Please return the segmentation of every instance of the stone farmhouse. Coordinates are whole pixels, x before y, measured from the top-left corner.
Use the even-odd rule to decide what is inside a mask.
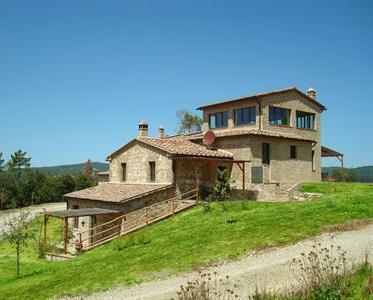
[[[189,207],[189,203],[184,201],[197,200],[207,194],[216,180],[219,169],[227,169],[232,179],[234,188],[264,193],[267,188],[271,191],[283,191],[302,182],[321,181],[321,160],[323,156],[336,156],[343,162],[343,154],[321,146],[321,113],[327,108],[317,100],[315,89],[310,89],[305,93],[294,87],[205,105],[197,108],[203,112],[203,131],[198,133],[170,136],[166,136],[164,128],[159,128],[157,138],[148,137],[148,125],[145,121],[139,123],[138,136],[106,157],[110,164],[109,171],[98,174],[100,179],[100,185],[65,195],[68,211],[50,213],[50,215],[64,219],[66,229],[69,223],[75,234],[79,234],[80,248],[86,248],[110,236],[129,231],[122,224],[130,221],[135,224],[146,214],[145,224],[149,222],[149,212],[154,214],[154,220],[158,220],[162,215],[156,215],[155,207],[165,205],[173,211]],[[173,199],[174,202],[166,203],[166,199]],[[65,251],[68,246],[65,237]],[[112,234],[114,224],[117,229]]]

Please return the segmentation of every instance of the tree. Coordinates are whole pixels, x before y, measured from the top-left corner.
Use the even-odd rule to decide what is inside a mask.
[[[214,186],[213,191],[211,194],[211,200],[216,201],[226,201],[230,199],[230,195],[231,191],[230,182],[231,181],[230,176],[227,169],[221,169],[223,170],[218,170],[218,177],[216,181]]]
[[[1,151],[0,154],[0,172],[4,170],[5,166],[4,165],[3,153]]]
[[[75,177],[75,190],[78,191],[92,186],[97,185],[97,181],[95,179],[85,176],[85,174],[80,174],[76,176]]]
[[[5,230],[1,234],[2,237],[15,247],[16,255],[16,272],[17,278],[19,278],[20,272],[20,251],[23,246],[27,246],[28,242],[35,236],[35,233],[30,225],[32,220],[31,215],[30,217],[30,212],[21,212],[20,214],[9,218],[5,224]]]
[[[85,163],[84,168],[84,174],[87,178],[91,178],[93,175],[93,167],[90,159],[87,159],[89,160]]]
[[[30,160],[31,162],[31,157],[26,157],[26,152],[21,151],[23,150],[19,150],[10,156],[12,157],[8,163],[8,168],[11,170],[17,170],[18,176],[19,178],[21,175],[21,170],[27,168],[29,168],[31,165]]]
[[[8,171],[0,172],[0,205],[1,209],[6,209],[13,208],[17,207],[17,203],[15,195],[16,195],[16,184],[15,175],[11,172],[7,170]]]
[[[356,171],[349,169],[343,168],[337,168],[332,171],[332,176],[335,177],[336,181],[356,182],[358,179],[358,175]]]
[[[182,134],[186,134],[198,132],[202,130],[202,127],[203,121],[201,117],[191,112],[184,109],[183,109],[176,112],[176,115],[179,120],[179,124],[177,130],[178,133]]]

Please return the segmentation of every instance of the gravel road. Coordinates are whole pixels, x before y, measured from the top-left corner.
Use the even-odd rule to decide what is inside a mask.
[[[31,206],[19,209],[14,209],[10,210],[0,211],[0,232],[2,232],[5,226],[5,225],[7,218],[15,216],[20,214],[20,212],[25,211],[29,211],[31,212],[31,216],[34,217],[43,212],[44,208],[47,211],[55,211],[62,210],[66,209],[66,203],[62,203],[60,202],[58,203],[46,203],[44,204]]]
[[[229,281],[238,285],[235,291],[244,298],[251,294],[257,286],[260,290],[264,288],[268,291],[280,291],[296,283],[290,271],[289,266],[292,259],[299,257],[302,252],[308,253],[316,242],[324,246],[328,247],[332,244],[346,250],[350,261],[356,263],[361,261],[367,252],[370,254],[369,260],[373,263],[373,223],[362,228],[356,230],[343,232],[323,234],[312,239],[306,240],[293,245],[269,250],[256,253],[251,253],[247,256],[236,261],[222,262],[216,267],[203,270],[203,272],[212,272],[217,271],[219,276],[224,277],[229,274]],[[176,277],[167,278],[128,287],[119,287],[103,292],[80,296],[75,299],[170,299],[175,296],[181,284],[185,286],[187,282],[198,277],[198,272],[189,272]]]

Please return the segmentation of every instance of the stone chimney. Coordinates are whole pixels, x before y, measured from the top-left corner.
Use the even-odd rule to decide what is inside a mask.
[[[316,90],[311,87],[307,90],[307,95],[313,99],[316,99]]]
[[[158,129],[158,137],[161,139],[165,137],[165,130],[161,125]]]
[[[148,135],[148,125],[146,121],[141,121],[138,125],[138,137],[147,137]]]

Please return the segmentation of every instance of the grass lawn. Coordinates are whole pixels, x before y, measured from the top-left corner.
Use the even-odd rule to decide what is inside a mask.
[[[278,244],[285,245],[320,233],[326,226],[358,219],[373,219],[373,185],[353,183],[319,183],[305,185],[303,191],[325,193],[321,199],[305,202],[277,203],[243,202],[232,202],[227,205],[227,210],[223,210],[221,203],[213,203],[211,212],[207,212],[201,207],[197,207],[119,239],[82,255],[70,261],[53,263],[38,259],[31,246],[21,254],[21,278],[17,280],[15,276],[15,255],[7,243],[0,241],[0,299],[26,298],[31,299],[41,299],[61,295],[70,295],[106,289],[122,284],[128,284],[150,280],[159,274],[172,275],[217,260],[238,257],[253,249]],[[56,221],[53,226],[57,229],[62,226]]]

